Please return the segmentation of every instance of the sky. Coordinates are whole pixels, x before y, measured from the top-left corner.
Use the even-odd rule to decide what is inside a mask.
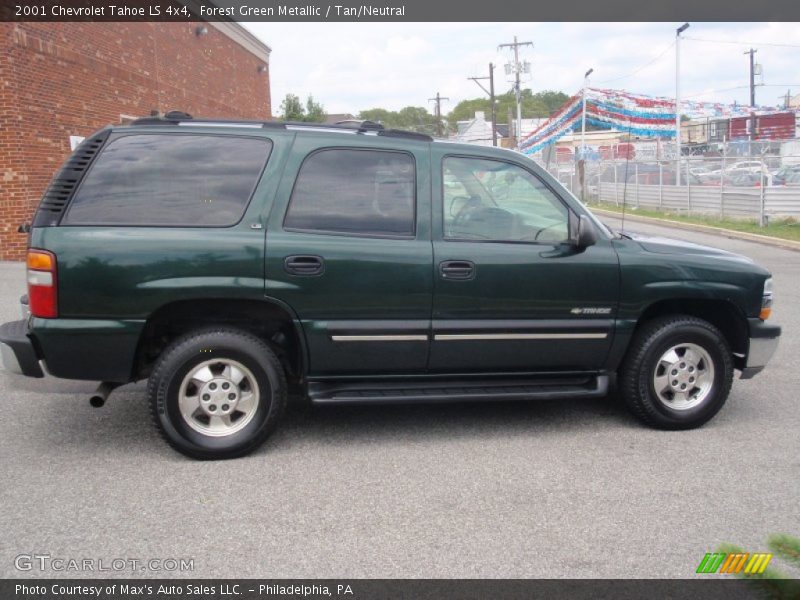
[[[498,94],[512,88],[502,66],[511,58],[509,50],[498,50],[498,44],[512,42],[515,34],[520,41],[531,41],[535,46],[522,48],[520,58],[531,63],[531,74],[522,81],[535,92],[554,89],[570,94],[581,89],[584,72],[593,67],[590,86],[675,98],[675,30],[680,23],[327,23],[243,23],[271,48],[270,71],[273,113],[279,115],[280,103],[287,93],[297,94],[304,100],[310,94],[330,113],[353,113],[375,107],[397,110],[405,106],[423,106],[433,111],[431,99],[437,92],[450,99],[441,105],[444,114],[460,101],[485,95],[469,77],[488,75],[488,63],[496,63],[495,84]],[[752,46],[758,50],[755,61],[763,67],[763,86],[756,87],[756,103],[775,107],[789,89],[800,94],[800,23],[692,23],[680,45],[681,61],[680,78],[681,98],[749,104],[749,56],[742,54]]]

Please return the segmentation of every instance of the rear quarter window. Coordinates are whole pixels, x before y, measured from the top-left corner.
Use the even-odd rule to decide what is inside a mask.
[[[95,161],[70,204],[62,222],[67,225],[190,226],[231,226],[241,219],[267,162],[272,146],[269,140],[254,138],[184,134],[138,134],[123,136],[109,143]]]

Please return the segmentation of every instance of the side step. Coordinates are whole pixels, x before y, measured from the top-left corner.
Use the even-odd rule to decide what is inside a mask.
[[[442,381],[390,382],[363,381],[357,382],[308,382],[308,396],[314,404],[384,403],[442,402],[455,401],[520,400],[601,397],[606,395],[609,385],[609,376],[604,374],[580,377],[539,379],[512,379],[471,381],[467,379]]]

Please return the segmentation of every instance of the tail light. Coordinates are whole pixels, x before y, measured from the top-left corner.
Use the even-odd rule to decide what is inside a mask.
[[[29,308],[33,317],[54,318],[58,316],[57,292],[57,269],[56,258],[54,254],[44,250],[30,249],[27,254],[27,276],[29,303]]]

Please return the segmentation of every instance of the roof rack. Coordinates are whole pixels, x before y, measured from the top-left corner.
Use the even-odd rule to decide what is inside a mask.
[[[170,125],[229,126],[255,127],[271,129],[302,129],[329,130],[364,134],[368,133],[385,137],[394,137],[412,139],[423,141],[433,141],[432,137],[428,135],[411,131],[395,129],[385,129],[382,124],[371,121],[349,122],[333,124],[287,121],[255,121],[228,119],[195,119],[190,114],[179,111],[171,111],[161,116],[156,115],[137,119],[131,122],[131,126],[158,125],[166,126]]]

